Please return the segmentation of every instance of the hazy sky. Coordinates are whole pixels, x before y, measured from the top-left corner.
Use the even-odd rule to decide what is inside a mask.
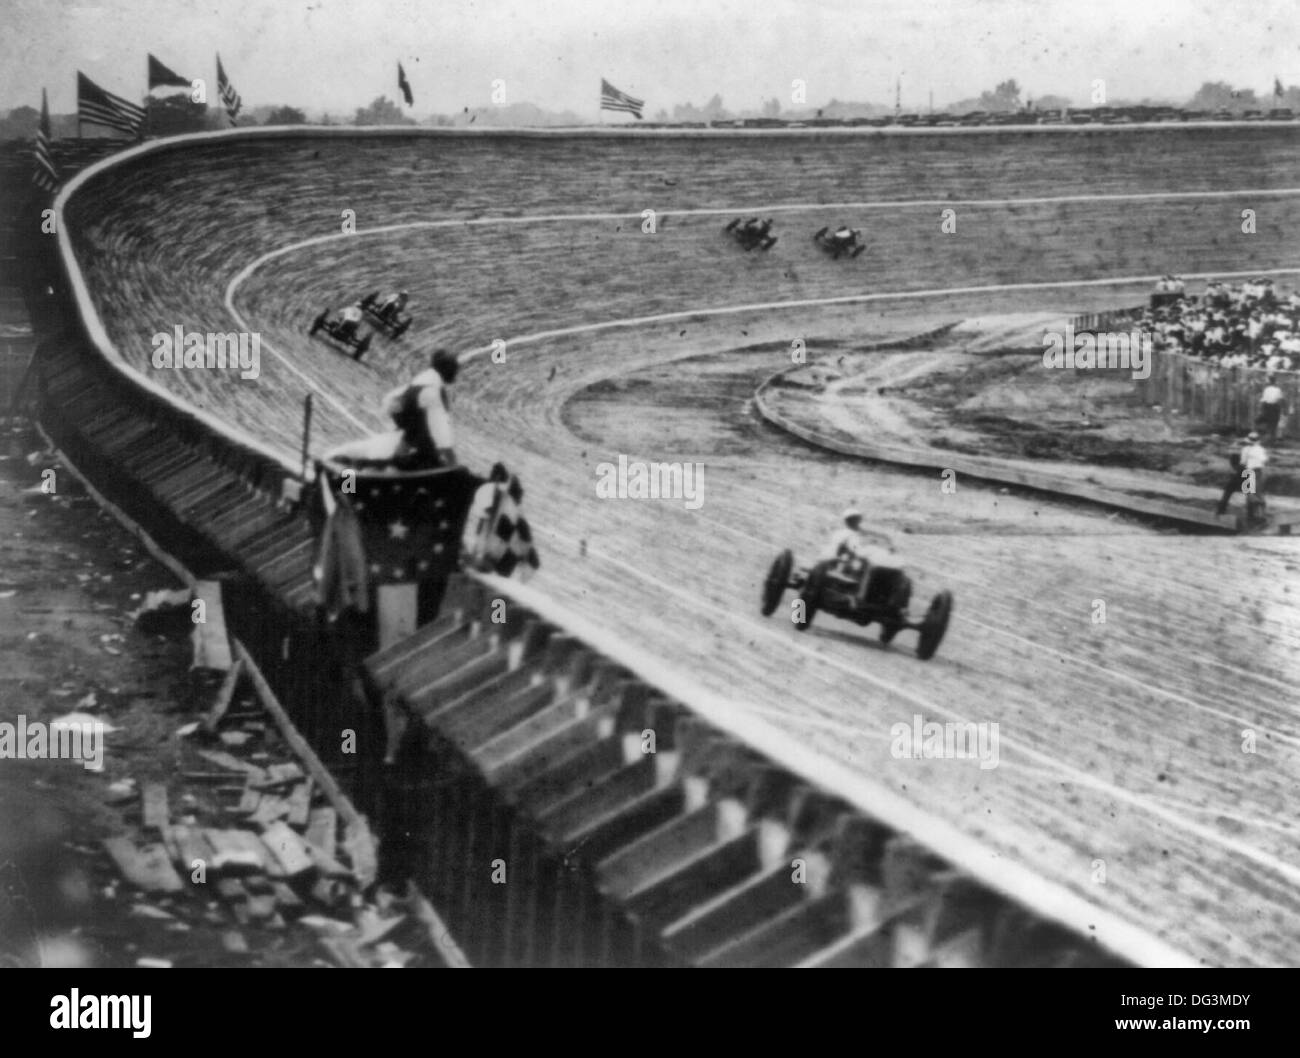
[[[904,109],[923,109],[932,89],[936,106],[975,95],[1012,76],[1032,95],[1060,94],[1087,105],[1092,80],[1105,79],[1109,98],[1189,97],[1204,80],[1225,80],[1267,95],[1276,74],[1285,84],[1300,83],[1300,1],[1287,0],[646,0],[164,0],[0,0],[0,108],[39,103],[40,87],[47,86],[55,112],[75,110],[75,72],[79,68],[111,91],[135,100],[143,94],[148,50],[183,75],[206,77],[215,100],[215,50],[246,104],[277,103],[348,113],[382,93],[396,99],[395,63],[402,60],[415,93],[413,116],[490,105],[493,79],[504,80],[507,102],[529,102],[595,119],[600,77],[647,101],[647,116],[681,102],[703,103],[716,92],[730,110],[752,108],[773,96],[789,107],[793,79],[806,80],[808,105],[840,100],[892,102],[894,78],[901,75]]]

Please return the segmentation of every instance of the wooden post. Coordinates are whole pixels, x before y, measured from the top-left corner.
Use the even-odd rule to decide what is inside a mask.
[[[378,630],[378,648],[382,650],[412,634],[417,626],[418,585],[414,583],[380,585],[377,590]]]
[[[304,412],[301,457],[301,477],[306,482],[308,466],[310,433],[313,409],[313,394],[309,391],[304,398]]]

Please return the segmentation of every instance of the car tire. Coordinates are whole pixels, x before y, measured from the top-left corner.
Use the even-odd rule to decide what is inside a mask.
[[[782,551],[772,563],[764,583],[761,601],[761,614],[766,617],[774,613],[788,584],[793,565],[793,555],[789,549]]]
[[[309,336],[313,335],[324,326],[328,316],[328,310],[318,315],[314,320],[309,330]]]
[[[952,605],[952,597],[950,592],[942,591],[935,596],[921,624],[919,641],[917,648],[917,657],[922,660],[929,660],[936,652],[948,627]]]
[[[810,570],[806,581],[799,595],[799,600],[803,603],[804,611],[804,621],[795,623],[796,629],[806,632],[811,625],[818,610],[822,592],[824,575],[821,565],[815,565]]]
[[[879,640],[882,644],[887,645],[891,643],[901,629],[901,626],[895,623],[882,623],[881,629],[879,635]]]
[[[395,326],[393,333],[394,339],[400,338],[410,326],[411,321],[409,319]]]

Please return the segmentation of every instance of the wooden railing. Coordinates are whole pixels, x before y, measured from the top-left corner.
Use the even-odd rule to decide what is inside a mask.
[[[1284,416],[1277,436],[1300,440],[1300,418],[1295,413],[1300,407],[1300,371],[1275,371],[1241,366],[1223,367],[1216,361],[1173,352],[1153,350],[1150,357],[1150,375],[1138,382],[1140,398],[1148,405],[1160,408],[1162,413],[1182,415],[1215,427],[1244,431],[1253,428],[1259,409],[1259,400],[1271,372],[1284,394]],[[1140,309],[1125,309],[1077,317],[1071,321],[1075,332],[1131,331]]]

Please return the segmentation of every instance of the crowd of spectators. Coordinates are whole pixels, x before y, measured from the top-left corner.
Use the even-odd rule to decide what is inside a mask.
[[[1168,275],[1160,281],[1136,323],[1139,329],[1150,336],[1155,351],[1174,352],[1213,362],[1222,367],[1251,367],[1273,372],[1300,370],[1300,293],[1275,290],[1271,279],[1254,279],[1235,286],[1212,280],[1201,295],[1187,295],[1183,280]]]

